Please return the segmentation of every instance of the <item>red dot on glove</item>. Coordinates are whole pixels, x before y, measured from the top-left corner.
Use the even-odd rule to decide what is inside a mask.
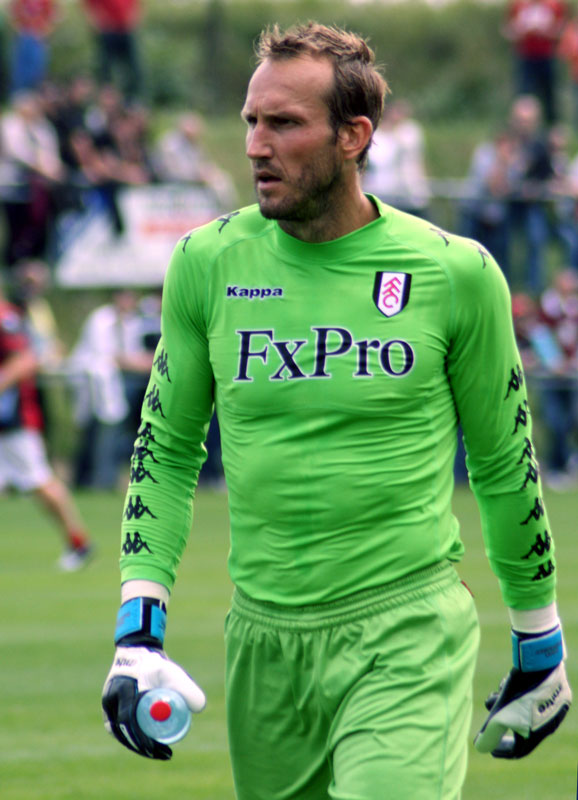
[[[167,720],[171,715],[172,711],[170,703],[162,700],[158,700],[151,705],[150,710],[150,715],[155,721],[162,722]]]

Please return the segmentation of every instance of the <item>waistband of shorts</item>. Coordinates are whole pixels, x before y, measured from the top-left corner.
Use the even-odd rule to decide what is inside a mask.
[[[340,625],[381,613],[446,589],[460,582],[459,576],[450,562],[444,561],[408,575],[394,582],[358,592],[332,602],[302,606],[286,606],[253,599],[236,586],[232,597],[231,612],[244,619],[267,626],[278,628],[288,627],[292,630],[311,630]]]

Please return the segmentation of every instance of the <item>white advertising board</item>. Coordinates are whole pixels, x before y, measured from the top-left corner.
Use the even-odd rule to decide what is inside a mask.
[[[57,242],[56,281],[61,287],[78,288],[84,287],[161,286],[172,251],[178,240],[190,230],[219,216],[221,212],[216,198],[208,187],[171,184],[155,184],[119,189],[117,195],[117,206],[123,228],[121,232],[116,231],[110,212],[100,203],[89,203],[85,211],[68,215],[59,220],[57,228]]]

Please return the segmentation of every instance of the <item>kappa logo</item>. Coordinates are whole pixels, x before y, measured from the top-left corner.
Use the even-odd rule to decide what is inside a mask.
[[[145,540],[143,540],[138,531],[135,531],[132,537],[130,533],[127,533],[125,541],[122,546],[122,551],[124,555],[137,554],[144,550],[152,554],[152,552],[149,546]]]
[[[256,287],[240,287],[236,285],[228,285],[226,291],[226,298],[243,298],[251,300],[257,299],[264,299],[274,297],[279,297],[283,296],[283,289],[279,287],[266,287],[262,288]]]
[[[376,274],[373,292],[373,299],[378,310],[387,317],[392,317],[400,313],[407,304],[409,300],[411,281],[411,274],[400,272],[377,272]]]

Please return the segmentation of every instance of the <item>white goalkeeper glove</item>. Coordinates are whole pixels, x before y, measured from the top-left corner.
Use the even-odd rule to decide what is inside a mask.
[[[564,647],[561,628],[559,624],[551,630],[540,634],[526,634],[512,631],[513,657],[514,665],[509,674],[501,683],[498,691],[490,695],[486,701],[486,707],[490,712],[484,724],[474,740],[475,749],[483,753],[490,752],[495,758],[517,759],[529,754],[547,736],[554,732],[563,720],[571,705],[572,694],[566,675],[564,664]]]
[[[206,703],[205,694],[184,669],[169,659],[163,651],[163,644],[166,615],[164,604],[157,599],[147,598],[135,598],[120,606],[115,637],[116,649],[113,664],[105,681],[102,698],[106,729],[127,748],[145,757],[161,760],[169,760],[173,754],[171,748],[154,740],[143,732],[138,724],[136,714],[137,704],[144,692],[157,687],[173,689],[181,694],[190,710],[195,713],[202,711]]]

